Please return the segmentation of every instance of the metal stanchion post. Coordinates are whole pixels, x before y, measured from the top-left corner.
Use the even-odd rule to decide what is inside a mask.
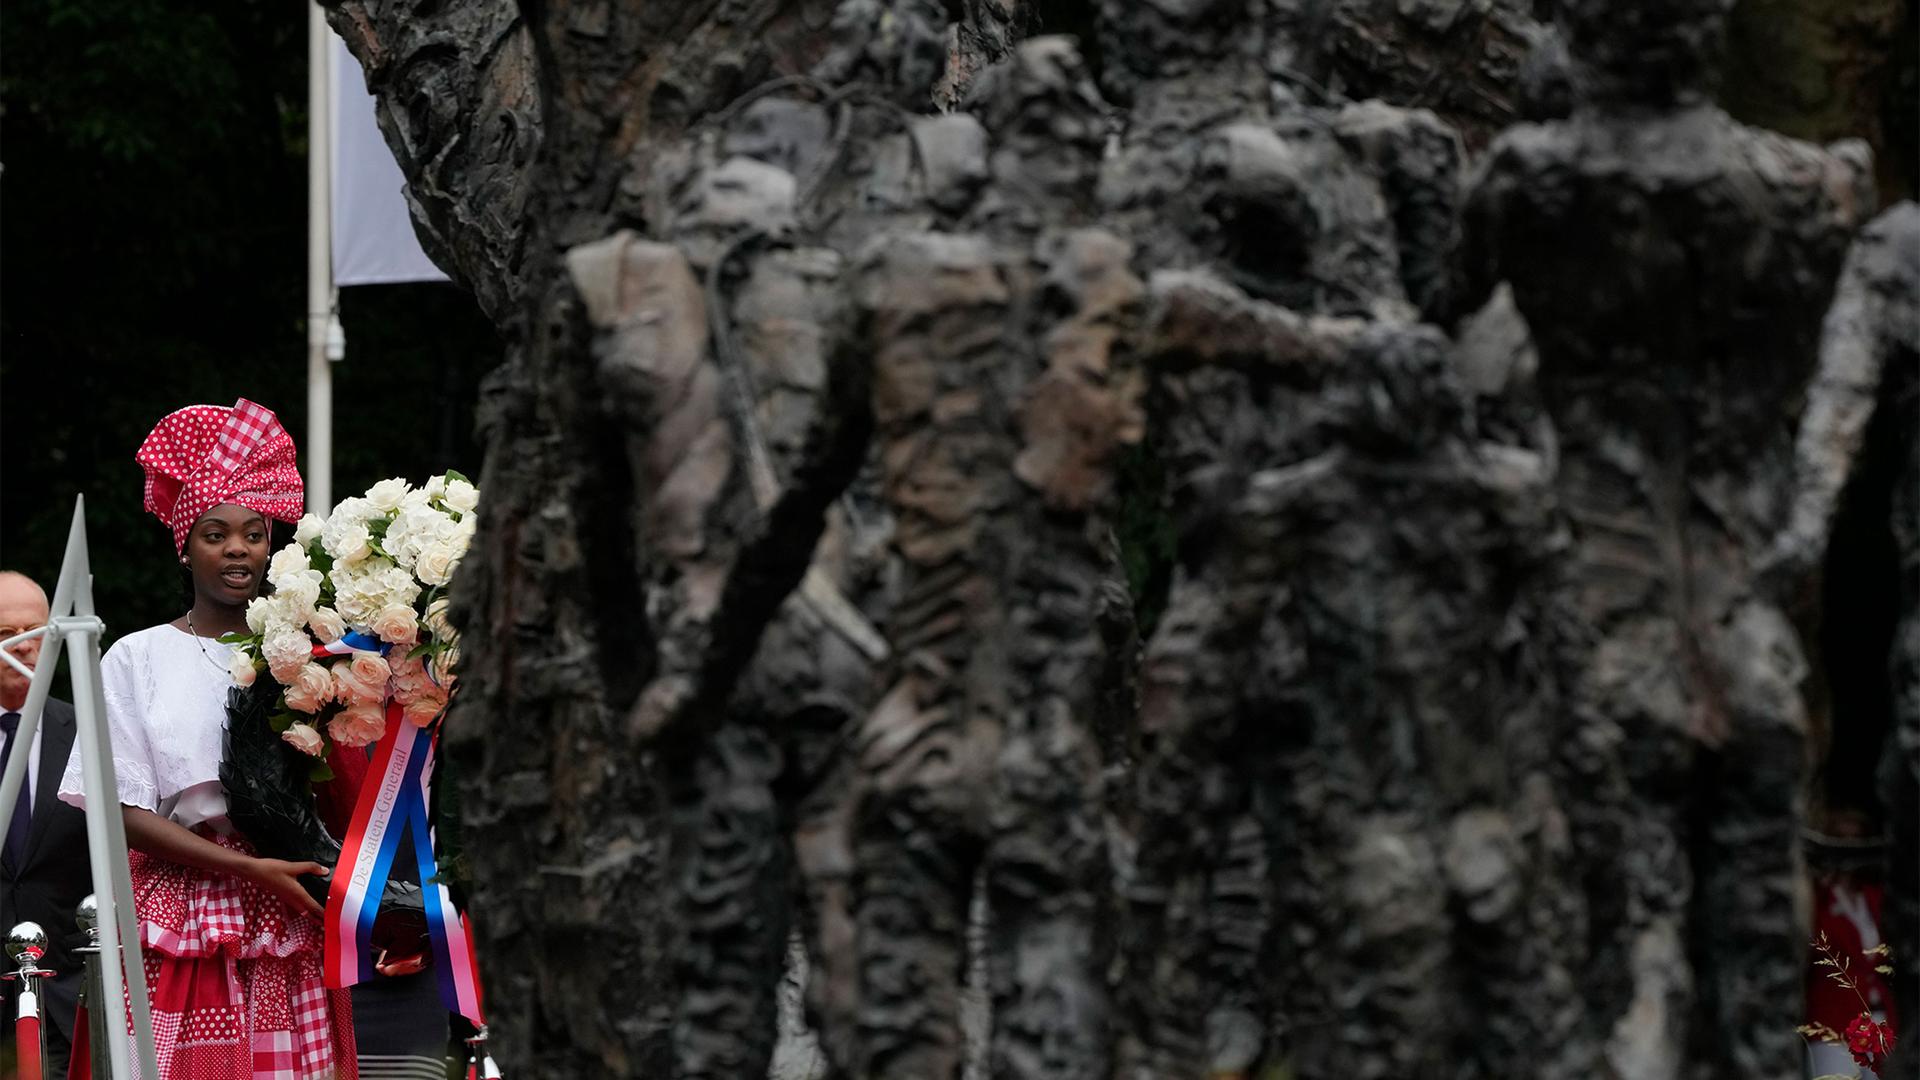
[[[46,1038],[39,1014],[40,979],[54,973],[38,967],[38,962],[45,953],[48,937],[38,924],[30,921],[17,924],[8,933],[5,946],[8,957],[16,966],[16,970],[0,978],[19,982],[16,1022],[19,1080],[45,1080],[43,1072],[46,1055]]]
[[[83,499],[77,499],[66,551],[46,625],[0,640],[0,661],[31,680],[15,737],[30,747],[64,649],[70,657],[76,736],[75,754],[81,766],[91,875],[107,916],[99,923],[103,951],[117,962],[100,965],[106,1000],[125,1000],[132,1039],[110,1039],[106,1046],[115,1080],[158,1076],[144,964],[120,964],[122,942],[131,942],[137,958],[138,938],[124,821],[114,795],[117,791],[111,738],[100,680],[100,640],[105,625],[94,613],[91,570],[87,551]],[[11,813],[17,799],[27,797],[26,774],[30,754],[13,754],[0,772],[0,814]],[[29,668],[5,649],[36,637],[45,639],[38,665]]]
[[[111,1080],[111,1061],[103,1052],[106,1040],[110,1037],[106,1020],[115,1011],[105,1003],[101,964],[100,930],[96,897],[89,893],[76,908],[76,921],[78,928],[88,935],[88,944],[74,951],[84,959],[83,983],[80,996],[80,1009],[86,1018],[86,1031],[75,1039],[85,1038],[88,1051],[86,1080]],[[72,1075],[65,1080],[80,1080]]]
[[[465,1040],[470,1049],[467,1073],[468,1080],[502,1080],[502,1075],[497,1065],[487,1051],[488,1029],[482,1024],[475,1035]]]
[[[105,624],[95,615],[82,500],[77,498],[66,552],[46,625],[0,641],[0,661],[31,680],[15,737],[30,747],[64,649],[70,657],[76,736],[75,754],[81,765],[90,867],[104,917],[99,923],[103,952],[117,962],[100,965],[105,1000],[125,1001],[131,1038],[106,1041],[115,1080],[158,1076],[144,964],[120,964],[122,942],[131,942],[137,958],[138,935],[123,818],[114,796],[117,790],[111,738],[100,681],[100,640]],[[8,813],[27,794],[26,773],[30,754],[13,754],[0,774],[0,814]],[[38,664],[31,669],[5,649],[38,636],[46,641]]]

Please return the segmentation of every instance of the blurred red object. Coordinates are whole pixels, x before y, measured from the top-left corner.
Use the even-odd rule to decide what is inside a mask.
[[[1829,944],[1848,963],[1848,973],[1859,989],[1859,997],[1827,976],[1830,969],[1814,965],[1818,955],[1810,952],[1806,982],[1808,1022],[1826,1026],[1836,1032],[1846,1032],[1861,1013],[1862,997],[1893,1036],[1898,1036],[1899,1026],[1890,985],[1874,968],[1884,961],[1866,954],[1881,944],[1880,923],[1884,890],[1880,884],[1860,880],[1849,874],[1821,876],[1814,884],[1814,940],[1824,934]]]
[[[336,747],[328,761],[335,778],[315,787],[317,811],[328,830],[338,841],[346,836],[361,787],[370,767],[370,758],[364,748]]]

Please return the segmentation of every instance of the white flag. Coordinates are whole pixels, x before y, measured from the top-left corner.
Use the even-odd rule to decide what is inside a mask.
[[[366,91],[363,71],[338,35],[330,35],[334,57],[332,107],[333,135],[331,179],[333,278],[337,286],[447,280],[447,276],[426,257],[415,234],[403,192],[405,180],[376,123],[373,97]]]

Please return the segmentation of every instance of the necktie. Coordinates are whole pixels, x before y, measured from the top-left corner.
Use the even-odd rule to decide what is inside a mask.
[[[7,831],[4,849],[6,860],[17,872],[22,864],[29,834],[30,810],[30,785],[23,783],[19,796],[13,809]],[[0,716],[0,728],[5,734],[5,748],[0,753],[0,771],[4,769],[14,750],[20,718],[18,713],[8,712]]]

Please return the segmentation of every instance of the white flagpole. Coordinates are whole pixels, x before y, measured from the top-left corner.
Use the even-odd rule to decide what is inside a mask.
[[[332,384],[329,352],[344,352],[344,341],[337,328],[331,260],[331,152],[332,146],[330,34],[320,5],[309,1],[309,118],[308,235],[309,251],[307,315],[308,395],[307,465],[305,483],[308,510],[325,515],[331,508]]]

